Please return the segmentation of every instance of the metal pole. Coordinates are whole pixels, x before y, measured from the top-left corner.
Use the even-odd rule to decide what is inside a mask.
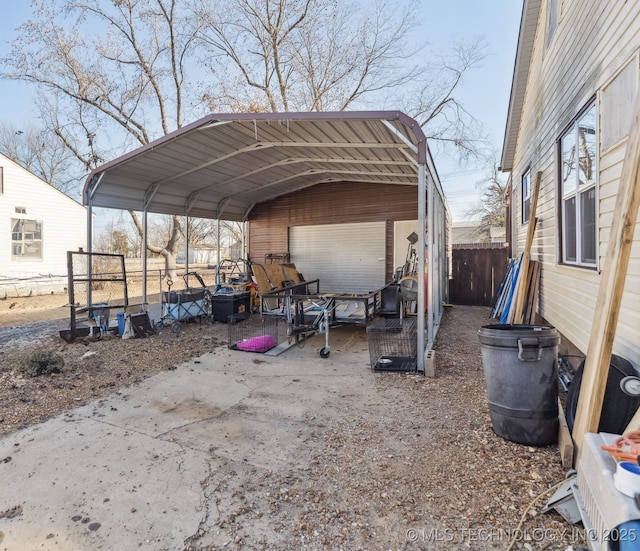
[[[428,266],[427,282],[429,299],[428,302],[427,342],[428,347],[432,349],[434,337],[434,308],[437,308],[435,304],[436,296],[434,286],[434,253],[433,249],[434,237],[434,205],[433,178],[430,174],[428,179],[427,202],[427,220],[428,230],[427,234],[428,242],[427,246]]]
[[[142,252],[143,260],[142,258],[143,278],[143,284],[142,297],[143,307],[146,311],[147,303],[147,251],[148,229],[148,223],[147,219],[148,215],[147,211],[146,206],[143,212],[143,235]]]
[[[246,233],[247,225],[246,221],[242,221],[241,243],[241,249],[240,253],[241,259],[245,259],[246,261],[247,255],[245,250],[246,244]]]
[[[89,190],[87,190],[87,195],[86,199],[87,205],[87,249],[88,255],[84,256],[87,260],[87,302],[86,306],[89,307],[92,303],[92,272],[93,268],[92,261],[92,237],[93,233],[92,229],[93,225],[92,199]],[[74,325],[72,328],[73,334],[75,337],[75,312],[72,316],[74,319]]]
[[[189,274],[189,245],[190,241],[189,228],[189,215],[185,213],[185,274]],[[188,277],[187,280],[188,282]]]
[[[216,260],[218,263],[218,268],[220,265],[220,218],[216,218],[216,231],[218,235],[218,239],[216,245]]]
[[[424,284],[425,278],[425,243],[426,189],[426,165],[421,162],[418,166],[418,260],[417,270],[418,284],[417,311],[417,370],[424,373],[425,369],[424,363],[425,343],[425,288]]]

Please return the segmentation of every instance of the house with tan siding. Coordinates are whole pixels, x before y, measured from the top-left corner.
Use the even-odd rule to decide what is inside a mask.
[[[62,291],[67,285],[67,251],[86,247],[87,235],[87,214],[84,206],[39,178],[4,155],[0,154],[0,290],[2,296],[17,294]]]
[[[502,158],[502,170],[510,173],[508,186],[510,198],[508,216],[513,258],[522,254],[531,218],[532,195],[536,176],[541,173],[536,213],[537,222],[531,249],[531,259],[540,261],[542,266],[539,294],[538,316],[561,332],[563,342],[586,354],[612,221],[616,215],[615,206],[638,86],[640,57],[640,3],[622,0],[524,0],[523,9]],[[637,223],[626,279],[613,352],[640,367],[640,230]]]

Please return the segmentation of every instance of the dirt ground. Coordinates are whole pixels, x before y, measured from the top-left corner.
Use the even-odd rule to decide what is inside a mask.
[[[523,446],[500,438],[492,431],[487,405],[477,330],[490,322],[488,308],[454,307],[446,308],[435,346],[437,377],[427,378],[414,374],[380,373],[373,377],[382,397],[379,403],[353,405],[346,399],[340,417],[325,420],[321,411],[313,422],[317,436],[309,442],[311,460],[287,472],[237,472],[220,473],[209,497],[216,502],[220,516],[216,537],[201,532],[185,543],[185,550],[229,548],[234,549],[509,549],[577,549],[585,544],[582,528],[567,524],[556,512],[540,513],[550,494],[543,499],[533,500],[565,478],[556,446],[540,447]],[[50,296],[0,300],[0,436],[108,395],[163,370],[179,369],[181,363],[227,345],[227,325],[188,323],[178,335],[166,329],[145,339],[124,339],[110,335],[97,340],[84,338],[68,344],[58,336],[57,328],[68,327],[65,297]],[[62,373],[33,378],[20,375],[17,368],[21,357],[40,349],[53,350],[66,360]],[[256,518],[268,518],[272,537],[268,538],[251,530]],[[25,326],[29,322],[44,322],[45,335],[33,339]]]

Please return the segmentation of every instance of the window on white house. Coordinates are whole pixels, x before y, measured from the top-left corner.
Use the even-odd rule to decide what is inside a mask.
[[[12,259],[16,259],[37,260],[42,259],[42,221],[19,219],[12,219],[11,223],[12,229]]]
[[[596,155],[597,151],[597,111],[594,103],[581,113],[560,138],[559,154],[561,170],[560,192],[562,198],[561,202],[562,258],[563,263],[595,268],[597,257],[596,197],[597,163]]]
[[[522,180],[522,223],[527,223],[530,217],[531,199],[531,172],[528,168],[524,174],[523,173]]]

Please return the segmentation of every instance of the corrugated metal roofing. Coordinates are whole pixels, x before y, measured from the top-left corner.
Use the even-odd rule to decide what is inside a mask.
[[[437,180],[422,131],[415,121],[400,111],[372,112],[212,114],[96,169],[87,178],[83,196],[85,204],[101,207],[240,221],[245,220],[254,205],[306,187],[328,182],[358,182],[418,186],[418,163],[427,164],[432,177]]]

